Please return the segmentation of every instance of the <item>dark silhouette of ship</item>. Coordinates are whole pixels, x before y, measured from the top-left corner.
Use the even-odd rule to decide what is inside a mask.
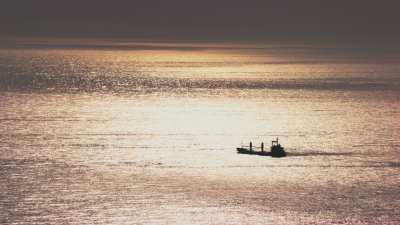
[[[237,152],[240,154],[248,154],[265,156],[278,157],[284,157],[287,155],[284,149],[279,143],[278,138],[277,139],[272,141],[270,149],[270,151],[264,151],[264,144],[262,141],[261,146],[261,151],[256,151],[253,149],[252,142],[250,142],[249,148],[243,147],[237,148]]]

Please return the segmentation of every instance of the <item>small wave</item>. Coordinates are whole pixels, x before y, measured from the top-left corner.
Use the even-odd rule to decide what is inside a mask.
[[[328,164],[310,165],[304,164],[282,165],[235,165],[213,166],[200,166],[178,165],[172,165],[154,164],[150,165],[155,167],[172,169],[180,168],[191,169],[213,169],[228,168],[232,169],[239,168],[399,168],[400,164],[398,163],[376,163],[374,164],[370,164],[348,165],[342,165]]]
[[[79,75],[69,75],[49,76],[45,74],[22,74],[18,75],[8,74],[0,74],[0,91],[35,91],[62,92],[127,92],[156,89],[158,90],[167,89],[192,88],[215,89],[302,89],[337,90],[398,90],[398,85],[396,82],[376,83],[368,81],[362,82],[352,82],[346,79],[333,81],[321,80],[310,80],[298,79],[288,80],[284,79],[280,80],[250,79],[232,79],[212,78],[208,79],[194,78],[180,78],[162,77],[140,76],[111,76],[101,75],[97,76]]]

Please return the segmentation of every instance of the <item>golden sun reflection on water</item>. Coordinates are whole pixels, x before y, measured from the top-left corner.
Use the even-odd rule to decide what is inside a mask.
[[[4,71],[0,85],[4,89],[0,98],[0,189],[0,217],[0,223],[33,224],[119,224],[123,223],[180,224],[327,224],[399,224],[398,200],[400,112],[399,97],[395,75],[399,65],[347,64],[341,62],[301,61],[286,54],[251,52],[242,49],[170,50],[139,49],[133,50],[32,49],[1,51],[0,66]],[[289,153],[288,157],[280,159],[236,154],[235,148],[250,141],[257,145],[263,140],[267,145],[278,136]]]

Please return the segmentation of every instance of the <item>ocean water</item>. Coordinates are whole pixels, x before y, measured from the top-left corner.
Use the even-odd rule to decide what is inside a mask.
[[[3,47],[0,53],[0,224],[400,224],[400,53],[387,49],[342,48],[290,45],[282,46],[190,45],[140,43],[121,46],[27,45]],[[238,155],[234,149],[251,141],[258,147],[262,141],[268,145],[277,136],[289,155],[281,159],[250,155]]]

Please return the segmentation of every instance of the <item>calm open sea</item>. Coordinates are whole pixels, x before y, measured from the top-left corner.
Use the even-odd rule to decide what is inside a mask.
[[[316,46],[295,46],[172,45],[143,43],[120,46],[27,45],[0,49],[0,224],[332,224],[400,224],[400,54],[389,49],[335,48]],[[280,159],[250,155],[238,155],[235,148],[250,141],[258,147],[263,140],[268,146],[277,136],[289,153],[288,157]]]

